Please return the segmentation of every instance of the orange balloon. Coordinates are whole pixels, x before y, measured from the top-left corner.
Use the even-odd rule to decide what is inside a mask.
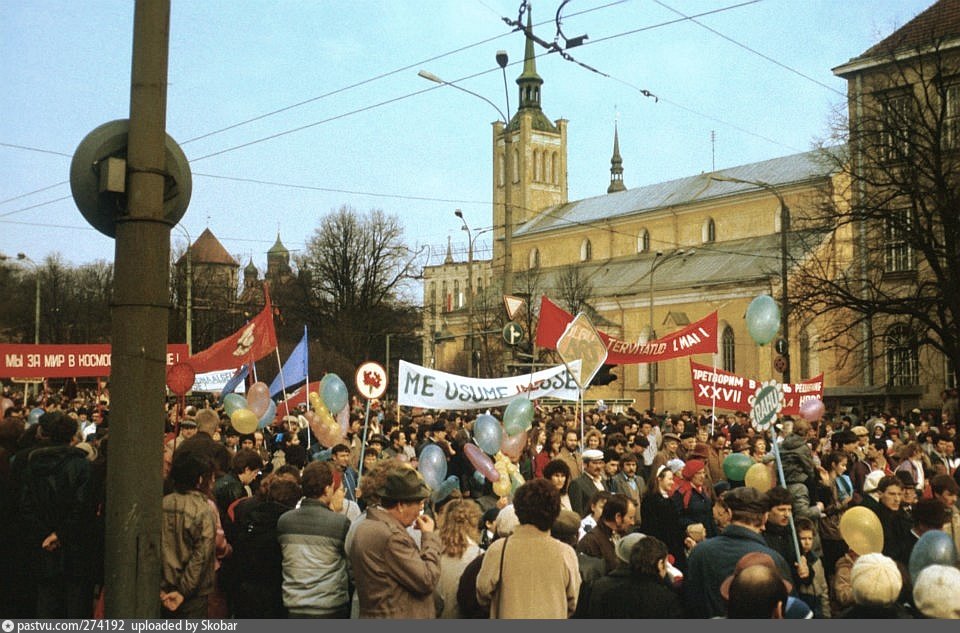
[[[879,519],[875,513],[865,506],[855,506],[845,511],[841,517],[839,525],[840,533],[849,548],[861,556],[871,553],[881,553],[884,545],[884,539],[882,527]]]

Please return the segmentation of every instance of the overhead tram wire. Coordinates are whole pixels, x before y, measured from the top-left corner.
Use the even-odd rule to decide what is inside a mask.
[[[512,31],[431,58],[427,60],[376,76],[335,91],[275,110],[269,113],[184,141],[184,144],[253,122],[323,98],[412,68],[424,63],[444,57],[509,35]],[[188,160],[194,162],[240,149],[297,132],[411,97],[436,88],[431,87],[374,104],[332,117],[273,134]],[[593,40],[583,45],[596,44],[608,40],[681,22],[689,18],[684,18],[656,24]],[[698,14],[690,18],[713,14],[759,2],[760,0],[749,1],[716,9]],[[582,11],[571,13],[568,17],[576,16],[617,5],[626,0],[620,0]],[[71,154],[9,144],[0,143],[0,145],[34,151],[44,152],[69,157]],[[449,83],[456,83],[477,77],[498,70],[494,68],[466,76]],[[57,199],[35,205],[30,208],[58,202],[63,199]],[[553,51],[548,51],[535,57],[539,57]],[[16,213],[26,209],[21,209],[10,213]],[[542,24],[554,21],[546,20]],[[715,119],[723,124],[722,120]]]

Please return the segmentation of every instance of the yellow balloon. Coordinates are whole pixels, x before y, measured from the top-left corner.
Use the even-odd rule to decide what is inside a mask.
[[[498,481],[493,483],[493,491],[497,496],[502,497],[508,496],[510,494],[512,487],[511,481],[505,477],[501,477]]]
[[[231,424],[235,430],[241,434],[251,434],[255,432],[259,425],[259,420],[257,415],[249,409],[245,408],[234,410],[230,416]]]
[[[841,517],[839,525],[840,533],[849,548],[861,556],[871,553],[882,553],[884,542],[883,530],[879,519],[875,513],[865,506],[855,506],[845,511]]]
[[[316,414],[321,424],[328,426],[336,426],[339,430],[339,425],[333,417],[329,410],[325,407],[321,405],[321,408],[317,410]]]
[[[756,489],[758,492],[765,493],[773,487],[773,478],[770,469],[767,465],[760,463],[756,463],[749,467],[746,472],[744,482],[746,486]]]

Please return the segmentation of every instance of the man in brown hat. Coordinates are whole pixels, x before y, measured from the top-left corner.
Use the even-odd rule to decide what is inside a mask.
[[[732,515],[730,524],[718,536],[705,540],[693,548],[687,560],[687,568],[684,579],[685,614],[691,618],[709,618],[726,615],[726,607],[720,588],[723,581],[734,572],[738,561],[746,554],[753,552],[763,552],[770,556],[783,578],[790,578],[792,574],[790,567],[781,555],[766,545],[762,533],[769,507],[766,497],[752,487],[740,487],[726,492],[722,498]]]
[[[366,519],[358,524],[350,551],[350,559],[359,598],[359,614],[361,618],[418,619],[434,618],[436,614],[433,593],[439,581],[442,544],[439,537],[434,531],[434,520],[422,513],[425,501],[432,492],[418,471],[405,467],[389,474],[377,492],[381,505],[368,507]],[[411,526],[421,532],[420,549],[406,529]]]

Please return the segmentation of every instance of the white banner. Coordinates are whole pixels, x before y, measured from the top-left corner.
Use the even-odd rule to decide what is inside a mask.
[[[226,384],[237,370],[231,369],[216,371],[196,374],[192,391],[209,392],[219,392]],[[245,381],[240,381],[234,391],[243,394],[245,386]]]
[[[488,379],[471,378],[438,371],[399,360],[398,403],[403,406],[411,406],[435,409],[476,409],[505,406],[518,396],[529,397],[534,400],[545,396],[571,401],[578,401],[579,391],[576,380],[565,365],[519,376]],[[571,363],[573,371],[579,371],[580,360]]]

